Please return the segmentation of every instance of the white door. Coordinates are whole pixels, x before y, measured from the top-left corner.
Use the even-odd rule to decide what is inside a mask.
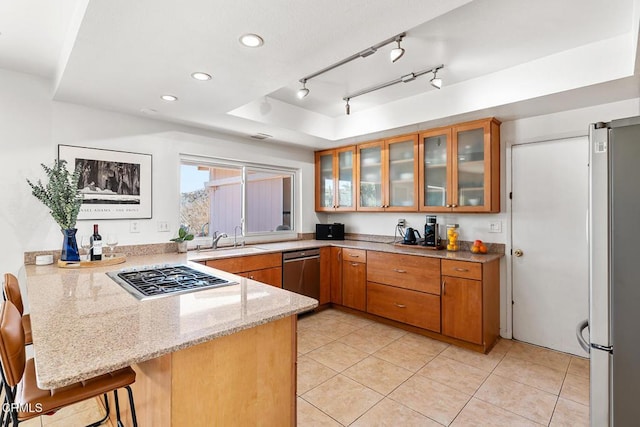
[[[588,186],[588,137],[552,141],[512,146],[512,231],[513,335],[515,339],[569,353],[585,355],[575,339],[575,327],[582,320],[588,318],[588,256],[587,231]]]

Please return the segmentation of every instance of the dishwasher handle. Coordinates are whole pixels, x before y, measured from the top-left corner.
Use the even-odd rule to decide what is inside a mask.
[[[288,263],[302,261],[307,260],[318,259],[321,257],[318,255],[315,255],[311,256],[297,258],[285,259],[284,258],[283,263]]]

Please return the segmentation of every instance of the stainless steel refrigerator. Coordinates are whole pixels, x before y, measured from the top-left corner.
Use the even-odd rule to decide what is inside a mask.
[[[578,341],[590,355],[590,413],[592,426],[637,426],[640,419],[640,116],[591,125],[590,132],[589,269],[589,319],[577,326]],[[588,339],[583,331],[588,327]]]

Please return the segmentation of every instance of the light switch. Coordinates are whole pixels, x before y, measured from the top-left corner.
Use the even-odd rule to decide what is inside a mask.
[[[170,231],[168,222],[166,221],[158,221],[158,232],[168,232]]]
[[[130,233],[140,233],[140,226],[139,221],[130,221]]]
[[[502,225],[501,221],[497,221],[495,222],[491,222],[489,225],[489,232],[494,233],[501,233],[502,231]]]

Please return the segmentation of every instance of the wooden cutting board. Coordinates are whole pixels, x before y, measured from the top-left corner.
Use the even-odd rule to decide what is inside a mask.
[[[120,264],[126,261],[126,254],[114,254],[113,257],[103,257],[103,259],[98,261],[89,261],[85,260],[79,261],[66,261],[58,260],[58,268],[87,268],[102,267],[112,265]]]

